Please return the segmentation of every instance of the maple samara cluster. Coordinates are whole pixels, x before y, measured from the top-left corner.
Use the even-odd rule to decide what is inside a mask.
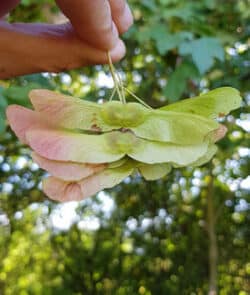
[[[54,200],[63,201],[81,200],[94,194],[103,189],[115,186],[137,170],[146,180],[155,180],[164,176],[173,168],[188,166],[200,166],[209,161],[215,154],[217,150],[215,143],[225,135],[226,127],[218,123],[216,119],[227,114],[240,106],[241,98],[237,90],[230,87],[222,87],[196,97],[184,100],[156,109],[149,108],[139,103],[132,102],[124,104],[118,101],[111,101],[101,104],[87,101],[46,90],[32,90],[29,95],[34,110],[15,105],[9,106],[7,110],[8,122],[20,141],[28,145],[32,150],[32,158],[39,166],[49,172],[50,176],[43,180],[43,190],[48,197]]]

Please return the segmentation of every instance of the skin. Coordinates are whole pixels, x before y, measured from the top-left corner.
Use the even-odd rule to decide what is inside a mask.
[[[125,55],[125,45],[119,37],[122,33],[126,32],[133,23],[133,18],[128,5],[125,0],[57,0],[56,3],[69,20],[68,23],[58,25],[30,23],[8,23],[0,19],[0,79],[6,79],[21,75],[40,72],[59,72],[90,65],[107,63],[107,51],[110,51],[111,57],[114,62],[119,60]],[[13,9],[20,2],[16,0],[0,1],[0,18]]]

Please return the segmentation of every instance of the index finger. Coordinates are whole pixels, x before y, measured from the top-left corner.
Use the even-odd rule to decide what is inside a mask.
[[[94,46],[104,50],[108,50],[114,47],[118,40],[118,33],[115,25],[112,20],[111,9],[108,0],[96,0],[92,1],[88,0],[55,0],[62,11],[70,20],[75,30],[80,38]]]

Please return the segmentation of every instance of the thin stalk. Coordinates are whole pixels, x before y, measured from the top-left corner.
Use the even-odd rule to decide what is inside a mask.
[[[122,81],[122,80],[119,74],[117,72],[117,76],[121,90],[121,92],[124,102],[126,103],[125,95],[124,91],[124,87]]]
[[[110,52],[108,52],[108,58],[110,71],[112,76],[116,91],[117,91],[119,98],[119,100],[123,103],[125,103],[121,93],[120,88],[119,81],[117,81],[117,80],[114,67],[113,66],[110,54]]]
[[[131,91],[125,87],[123,86],[122,86],[125,91],[126,91],[137,100],[146,107],[150,109],[153,109],[148,105],[142,100]]]
[[[116,88],[114,88],[109,99],[109,101],[113,101],[112,100],[114,96],[117,91],[116,92]]]
[[[153,109],[148,105],[141,99],[137,96],[131,91],[125,87],[123,85],[122,80],[120,76],[116,71],[114,67],[111,59],[110,52],[107,53],[108,58],[110,71],[114,82],[115,87],[113,92],[109,100],[113,100],[112,99],[116,91],[118,93],[119,99],[123,104],[126,104],[125,94],[125,90],[139,102],[146,107],[150,109]]]

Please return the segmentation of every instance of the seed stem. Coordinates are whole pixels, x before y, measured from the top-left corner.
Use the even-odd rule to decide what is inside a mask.
[[[116,92],[116,88],[115,87],[112,91],[111,95],[109,99],[109,101],[113,101],[112,100]]]
[[[119,76],[116,73],[115,68],[114,68],[110,54],[110,52],[108,52],[108,56],[109,66],[112,77],[115,87],[115,89],[118,94],[119,99],[122,103],[126,103],[125,98],[122,92],[121,91],[122,85],[120,80],[119,79],[121,78],[116,78]]]
[[[147,104],[141,99],[137,96],[131,91],[127,88],[123,86],[122,86],[125,91],[126,91],[138,101],[146,107],[150,109],[152,109],[152,107],[151,107]]]
[[[116,71],[114,66],[113,65],[112,60],[110,54],[110,52],[107,53],[109,64],[109,66],[112,77],[114,84],[114,89],[109,100],[111,101],[115,93],[117,93],[120,101],[124,104],[126,104],[125,91],[135,98],[136,100],[146,107],[150,109],[153,109],[141,99],[137,96],[131,91],[123,85],[122,80],[120,76]]]

